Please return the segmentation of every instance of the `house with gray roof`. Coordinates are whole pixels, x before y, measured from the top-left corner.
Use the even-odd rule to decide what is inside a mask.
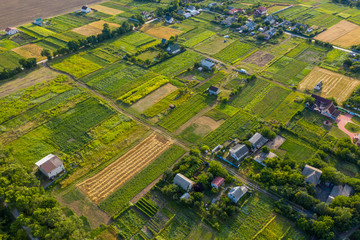
[[[350,186],[346,184],[344,185],[338,185],[334,186],[330,194],[329,195],[327,201],[325,202],[329,204],[338,196],[344,196],[349,197],[353,192],[353,188]]]
[[[251,146],[255,149],[258,149],[262,147],[268,140],[268,139],[264,137],[259,133],[255,133],[249,140],[249,142],[253,145]]]
[[[52,154],[50,154],[48,155],[37,162],[35,164],[39,169],[42,173],[50,179],[54,178],[57,175],[65,170],[63,163],[58,157]]]
[[[309,165],[305,165],[304,170],[303,168],[302,174],[306,176],[305,178],[305,182],[309,184],[314,184],[315,186],[319,183],[322,172],[322,171]]]
[[[238,144],[231,148],[229,152],[230,156],[238,161],[245,157],[249,152],[249,149],[245,146],[247,145],[242,144]]]
[[[183,189],[188,192],[190,192],[194,184],[195,183],[183,175],[179,173],[177,173],[173,181],[174,183],[175,184],[179,186]]]
[[[179,53],[181,50],[179,45],[177,44],[172,44],[168,46],[166,50],[168,53],[172,55],[175,54]]]
[[[212,61],[208,59],[203,59],[200,64],[201,66],[210,70],[215,66],[215,63]]]
[[[247,193],[248,189],[245,185],[241,185],[243,186],[238,186],[231,188],[228,194],[229,199],[230,199],[235,203],[237,203],[241,198],[242,197]]]

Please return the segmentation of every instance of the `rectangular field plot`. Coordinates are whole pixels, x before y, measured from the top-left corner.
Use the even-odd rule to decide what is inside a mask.
[[[313,90],[315,86],[319,81],[323,81],[323,87],[321,91],[317,93],[323,97],[328,98],[335,97],[336,101],[340,103],[346,100],[356,88],[360,84],[359,80],[345,76],[341,74],[317,67],[315,67],[310,74],[305,77],[299,84],[298,86],[300,90],[304,91],[307,89]]]
[[[360,34],[360,26],[345,20],[343,20],[334,26],[323,32],[315,37],[314,39],[319,40],[324,42],[328,42],[332,44],[337,45],[344,47],[349,47],[353,45],[356,45],[360,43],[360,38],[358,37]]]
[[[19,61],[22,57],[16,53],[12,51],[3,51],[5,52],[0,52],[0,69],[4,68],[11,69],[15,68],[19,66],[20,66]]]
[[[53,63],[52,66],[53,67],[61,71],[67,72],[77,78],[80,78],[93,72],[101,68],[99,65],[81,57],[78,55],[74,55],[72,56],[64,59]]]
[[[134,32],[132,33],[123,35],[119,38],[123,41],[127,43],[135,46],[138,47],[145,44],[155,41],[156,41],[156,39],[145,34],[138,32]]]
[[[91,7],[97,10],[106,14],[115,15],[119,14],[124,12],[124,11],[117,9],[108,7],[101,5],[96,5]]]
[[[86,52],[86,54],[82,55],[80,55],[84,58],[89,60],[102,66],[105,66],[118,60],[119,60],[119,57],[116,56],[109,52],[104,49],[100,48],[97,48]]]
[[[320,64],[320,67],[325,68],[329,70],[337,72],[342,68],[343,64],[343,63],[348,56],[348,53],[342,51],[337,49],[332,49],[332,50],[328,52],[326,56]]]
[[[199,94],[197,94],[191,98],[185,103],[179,107],[176,108],[165,117],[159,122],[159,125],[169,130],[170,131],[174,131],[182,125],[199,112],[205,107],[212,102],[213,102],[213,98],[206,98],[203,96]]]
[[[15,42],[8,39],[2,39],[4,40],[0,40],[0,51],[4,50],[7,49],[5,50],[9,50],[11,49],[19,46],[20,45]]]
[[[144,25],[143,25],[141,29],[140,30],[144,32],[157,38],[171,39],[169,38],[172,36],[179,35],[183,32],[182,31],[172,28],[154,24],[152,23]]]
[[[206,135],[203,139],[202,142],[212,148],[218,145],[223,143],[231,138],[240,138],[244,137],[254,128],[259,124],[254,117],[248,113],[240,109],[237,113],[228,119],[219,127],[215,130]]]
[[[43,49],[44,48],[40,46],[35,44],[27,44],[13,49],[11,50],[25,58],[34,58],[34,57],[39,61],[47,58],[43,56],[41,56],[41,53]]]
[[[214,32],[208,30],[197,28],[193,30],[184,35],[180,36],[185,39],[187,40],[183,43],[186,47],[192,47],[198,44],[207,39],[215,34]],[[193,34],[194,33],[196,34]]]
[[[112,97],[113,98],[117,98],[134,88],[135,88],[159,75],[157,73],[151,72],[140,67],[135,65],[131,65],[123,62],[119,62],[111,65],[101,70],[82,79],[87,85],[91,87],[101,91],[102,93]]]
[[[216,54],[215,57],[219,58],[220,60],[228,62],[232,64],[236,63],[236,62],[241,60],[256,50],[257,49],[253,46],[244,42],[236,41],[230,45]]]
[[[316,150],[312,148],[308,145],[300,141],[298,141],[288,136],[284,136],[286,137],[286,141],[281,145],[279,150],[275,150],[275,151],[278,155],[282,155],[281,150],[286,150],[285,154],[294,160],[299,161],[304,161],[310,159],[314,154]]]
[[[176,56],[175,56],[152,67],[150,69],[158,73],[169,77],[173,77],[193,66],[195,62],[199,62],[202,58],[205,58],[203,56],[195,52],[191,51],[186,51]]]
[[[225,38],[215,35],[211,37],[197,45],[195,47],[196,50],[206,54],[213,55],[219,52],[223,49],[230,45],[230,44],[235,41],[232,39],[225,39]]]
[[[50,36],[55,34],[56,33],[45,28],[35,25],[31,23],[23,26],[18,29],[20,29],[29,35],[34,37],[36,38],[40,38]]]

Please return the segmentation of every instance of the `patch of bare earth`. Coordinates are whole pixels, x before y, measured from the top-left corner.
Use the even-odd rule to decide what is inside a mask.
[[[216,121],[213,119],[207,116],[202,116],[195,121],[194,124],[197,124],[198,127],[195,129],[194,133],[195,133],[201,136],[205,136],[208,132],[212,131],[218,128],[225,120],[222,120]]]
[[[57,74],[59,73],[50,70],[50,69],[43,67],[40,68],[40,69],[33,71],[29,73],[24,76],[16,78],[16,79],[0,83],[0,98],[10,94],[19,90],[24,89],[39,83],[41,82],[48,81],[53,79],[60,74]]]
[[[274,59],[274,56],[270,54],[260,50],[258,50],[253,54],[246,58],[246,59],[242,61],[246,63],[251,63],[258,66],[262,67],[266,65],[273,59]]]
[[[248,57],[243,60],[243,62],[247,63],[251,63],[257,59],[264,54],[264,51],[259,50],[257,51],[256,52],[252,54]]]
[[[277,135],[276,138],[270,141],[266,144],[270,149],[278,149],[286,140],[285,138],[279,135]]]
[[[132,107],[141,113],[143,112],[154,104],[158,102],[165,97],[176,90],[177,90],[177,87],[169,83],[165,85],[156,90],[144,98],[135,103]]]

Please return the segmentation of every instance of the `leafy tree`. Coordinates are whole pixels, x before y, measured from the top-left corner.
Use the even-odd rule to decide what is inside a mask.
[[[210,168],[209,166],[208,172],[212,173],[215,176],[226,177],[228,174],[227,170],[221,165],[222,164],[216,161],[211,161],[210,164]]]

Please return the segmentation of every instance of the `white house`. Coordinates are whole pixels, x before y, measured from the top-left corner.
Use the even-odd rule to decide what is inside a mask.
[[[210,86],[208,90],[209,94],[212,95],[218,95],[220,93],[220,89],[214,86]]]
[[[84,13],[90,13],[91,12],[91,8],[87,7],[88,6],[84,6],[81,8],[81,12]]]
[[[267,9],[265,7],[261,6],[256,10],[256,14],[260,15],[264,15],[267,14]]]
[[[236,145],[232,148],[231,148],[229,152],[231,157],[232,157],[238,161],[244,157],[249,153],[249,149],[245,146],[247,145],[242,144],[238,144]]]
[[[49,179],[53,178],[61,172],[65,171],[65,169],[62,161],[56,156],[52,154],[50,154],[45,157],[37,162],[35,164],[43,174],[47,176]]]
[[[192,188],[194,184],[195,183],[183,175],[179,173],[175,176],[173,183],[174,181],[174,185],[175,184],[179,186],[183,189],[188,192],[191,191]]]
[[[11,28],[9,27],[5,29],[6,33],[6,34],[10,36],[15,34],[19,32],[18,29],[15,28]]]
[[[242,187],[238,186],[231,188],[228,194],[229,199],[230,199],[235,203],[237,203],[241,197],[247,193],[248,189],[245,185],[240,186]]]
[[[210,70],[215,66],[215,63],[210,60],[206,59],[202,59],[200,64],[201,66],[206,68]]]

